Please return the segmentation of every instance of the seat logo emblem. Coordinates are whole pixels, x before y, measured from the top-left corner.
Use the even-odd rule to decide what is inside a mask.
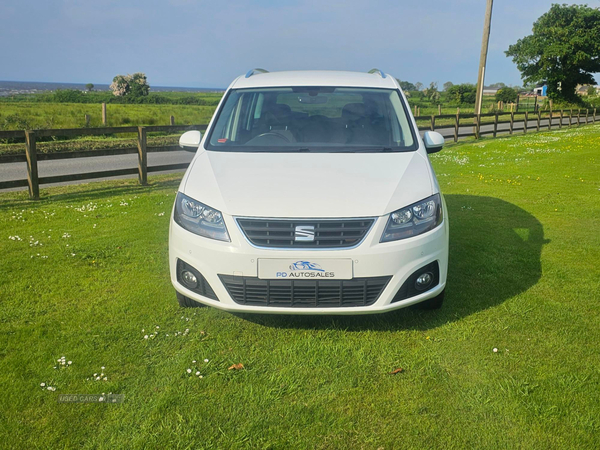
[[[294,240],[297,241],[311,242],[314,241],[315,235],[315,227],[312,225],[299,225],[295,227],[295,233]]]

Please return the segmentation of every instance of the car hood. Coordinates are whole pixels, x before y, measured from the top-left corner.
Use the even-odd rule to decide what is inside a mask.
[[[185,194],[229,215],[282,218],[374,217],[383,215],[433,194],[429,161],[418,152],[372,153],[244,153],[201,151],[195,158],[182,185]]]

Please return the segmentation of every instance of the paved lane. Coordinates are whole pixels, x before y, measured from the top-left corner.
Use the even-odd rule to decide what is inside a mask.
[[[137,167],[137,154],[132,154],[122,155],[79,158],[56,160],[38,161],[39,177],[111,170]],[[168,152],[148,152],[148,166],[191,162],[194,153],[183,151],[172,151]],[[27,167],[25,161],[17,163],[6,163],[0,164],[0,180],[5,181],[27,178]],[[124,175],[124,176],[60,183],[42,184],[41,188],[71,184],[78,184],[110,179],[129,178],[136,178],[138,175]],[[166,173],[183,172],[183,170],[174,170],[161,172],[152,172],[149,176],[159,173]],[[26,187],[7,189],[8,190],[26,190]]]

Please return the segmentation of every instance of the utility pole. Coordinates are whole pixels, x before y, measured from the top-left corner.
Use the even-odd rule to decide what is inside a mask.
[[[481,114],[483,90],[484,84],[485,71],[487,56],[491,22],[493,0],[487,0],[487,4],[485,16],[482,42],[478,77],[476,97],[475,112],[476,115]]]

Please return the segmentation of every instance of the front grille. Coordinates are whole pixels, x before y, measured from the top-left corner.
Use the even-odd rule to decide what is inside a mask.
[[[359,219],[309,220],[303,219],[299,220],[289,219],[254,219],[238,218],[237,222],[247,238],[252,244],[258,247],[281,248],[341,248],[352,247],[359,244],[367,234],[373,223],[374,219]],[[300,240],[301,236],[297,236],[297,227],[304,229],[314,227],[314,240]]]
[[[391,276],[356,278],[349,280],[265,280],[253,277],[218,275],[235,303],[242,305],[251,306],[302,308],[317,307],[317,308],[370,306],[375,303],[390,280]]]

